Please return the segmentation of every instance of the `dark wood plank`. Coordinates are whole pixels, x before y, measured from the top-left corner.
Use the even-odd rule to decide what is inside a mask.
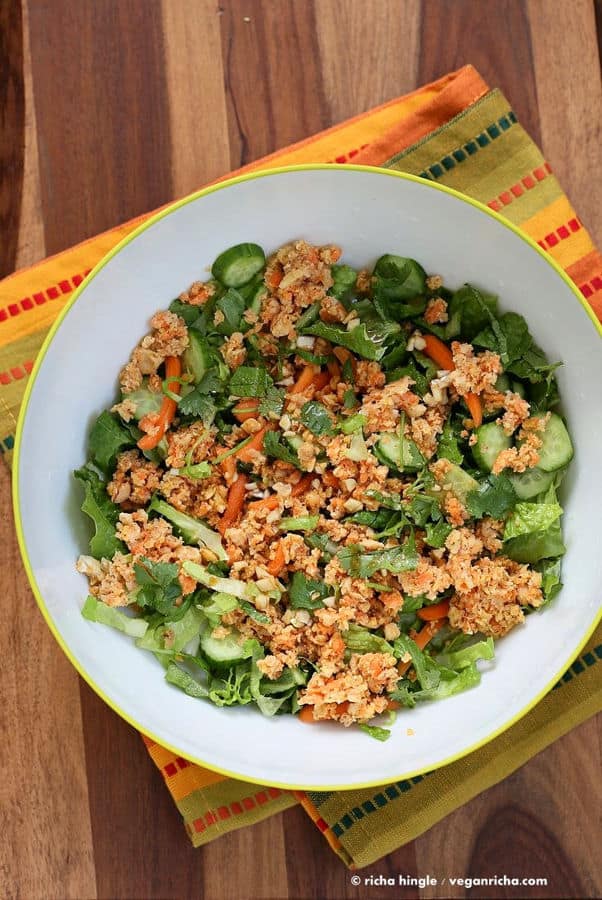
[[[161,775],[150,758],[139,734],[108,707],[84,681],[79,680],[86,755],[86,763],[98,897],[113,900],[127,900],[138,897],[148,900],[164,900],[200,896],[201,872],[198,852],[192,848],[185,833],[180,815],[164,785]]]
[[[427,82],[467,63],[471,62],[490,85],[501,88],[510,101],[520,121],[536,142],[540,140],[540,131],[529,24],[523,0],[448,0],[423,0],[422,27],[420,37],[420,59],[418,73],[418,84]]]
[[[23,59],[23,39],[21,10],[19,0],[5,0],[0,6],[0,233],[2,237],[0,244],[0,278],[12,272],[16,265],[23,177],[25,142],[25,117]]]
[[[41,165],[46,248],[50,254],[171,199],[169,167],[169,127],[168,104],[164,83],[160,4],[154,0],[80,0],[55,0],[51,3],[29,3],[32,64]]]
[[[329,106],[323,91],[317,50],[315,6],[312,0],[297,2],[293,0],[256,0],[251,4],[246,0],[231,0],[222,3],[223,13],[221,17],[223,62],[228,105],[231,163],[235,168],[320,130],[330,124]]]

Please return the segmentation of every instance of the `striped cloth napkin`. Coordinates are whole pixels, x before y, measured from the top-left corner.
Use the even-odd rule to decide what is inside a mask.
[[[409,172],[456,189],[483,202],[518,225],[558,261],[602,320],[602,259],[539,149],[521,127],[508,101],[499,90],[491,90],[470,65],[424,87],[254,163],[237,173],[280,165],[321,162],[364,163]],[[481,749],[439,770],[380,788],[324,793],[291,792],[234,780],[194,765],[145,738],[145,743],[180,812],[192,843],[197,847],[233,829],[248,825],[300,802],[333,849],[351,869],[366,866],[413,839],[472,797],[506,777],[547,745],[602,709],[602,629],[600,625],[583,651],[553,690],[523,719]],[[46,332],[73,291],[105,253],[147,217],[143,216],[102,234],[6,279],[0,286],[0,450],[10,465],[17,415],[25,383]]]

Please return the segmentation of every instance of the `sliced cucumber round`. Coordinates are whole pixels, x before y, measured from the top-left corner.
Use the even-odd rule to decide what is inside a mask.
[[[502,426],[497,422],[493,422],[482,425],[474,432],[477,439],[476,443],[471,448],[473,456],[479,468],[486,472],[490,472],[500,452],[510,447],[512,442],[510,437],[505,432]]]
[[[208,627],[202,631],[200,639],[200,648],[203,654],[210,663],[217,667],[231,667],[244,659],[244,655],[242,643],[240,643],[241,637],[239,633],[234,631],[225,637],[217,639],[212,637],[211,629]]]
[[[229,248],[217,257],[212,267],[212,275],[226,287],[239,288],[252,280],[265,265],[265,253],[259,245],[251,243],[243,243]]]
[[[513,473],[509,474],[509,479],[519,500],[529,500],[548,489],[555,477],[555,474],[542,471],[539,467],[527,468],[523,473]]]
[[[539,452],[539,458],[538,467],[545,472],[553,472],[567,465],[574,455],[574,451],[571,439],[563,421],[558,414],[552,413],[550,418],[542,435],[543,442]]]
[[[209,368],[214,364],[213,353],[206,340],[203,336],[193,329],[189,329],[189,343],[182,357],[185,371],[193,376],[195,383],[199,383]]]
[[[425,459],[412,439],[404,438],[402,442],[398,434],[386,433],[381,435],[374,449],[375,454],[382,463],[392,469],[398,471],[410,472],[419,470],[425,463]]]

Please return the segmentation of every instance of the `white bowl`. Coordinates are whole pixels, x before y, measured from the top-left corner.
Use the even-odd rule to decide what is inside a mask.
[[[77,669],[105,701],[136,728],[190,760],[237,778],[285,787],[339,789],[387,783],[439,767],[479,747],[522,717],[554,684],[590,636],[600,616],[599,601],[602,567],[596,508],[602,494],[600,389],[602,370],[599,336],[585,303],[561,270],[530,240],[485,207],[430,182],[384,170],[347,166],[308,166],[264,172],[218,184],[163,211],[131,234],[97,266],[74,296],[49,335],[31,376],[19,423],[14,476],[17,524],[21,549],[34,594],[51,630]],[[237,242],[254,241],[269,251],[298,236],[316,243],[340,243],[344,261],[361,268],[386,251],[417,258],[429,272],[442,274],[450,287],[469,281],[499,295],[502,307],[525,314],[534,335],[551,360],[564,360],[558,378],[576,453],[565,488],[564,534],[568,549],[563,565],[564,589],[546,612],[537,613],[497,644],[496,663],[488,665],[479,687],[446,700],[399,713],[388,743],[374,742],[359,730],[327,725],[309,727],[290,715],[267,720],[253,708],[222,709],[189,697],[165,683],[161,667],[152,655],[138,650],[127,636],[83,619],[79,613],[87,591],[86,579],[74,570],[75,559],[87,547],[87,529],[71,472],[85,461],[87,429],[97,414],[115,400],[117,373],[147,326],[150,314],[166,305],[193,281],[206,278],[207,268],[219,252]]]

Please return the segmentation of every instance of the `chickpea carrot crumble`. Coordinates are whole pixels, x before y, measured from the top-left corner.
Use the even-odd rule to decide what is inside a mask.
[[[87,464],[75,473],[86,491],[82,508],[95,525],[89,553],[80,557],[76,567],[90,582],[83,616],[121,629],[167,660],[166,680],[187,693],[222,706],[255,703],[264,714],[294,713],[304,721],[359,725],[381,741],[389,731],[371,721],[383,713],[461,692],[479,683],[478,660],[493,658],[494,644],[560,590],[560,558],[564,550],[556,490],[574,451],[565,424],[553,408],[559,398],[552,369],[519,315],[498,312],[496,300],[469,285],[450,292],[439,275],[427,275],[417,261],[388,254],[360,272],[340,262],[341,248],[295,240],[266,258],[260,246],[245,243],[224,251],[213,264],[211,281],[192,283],[167,310],[159,311],[119,374],[120,398],[93,424]]]

